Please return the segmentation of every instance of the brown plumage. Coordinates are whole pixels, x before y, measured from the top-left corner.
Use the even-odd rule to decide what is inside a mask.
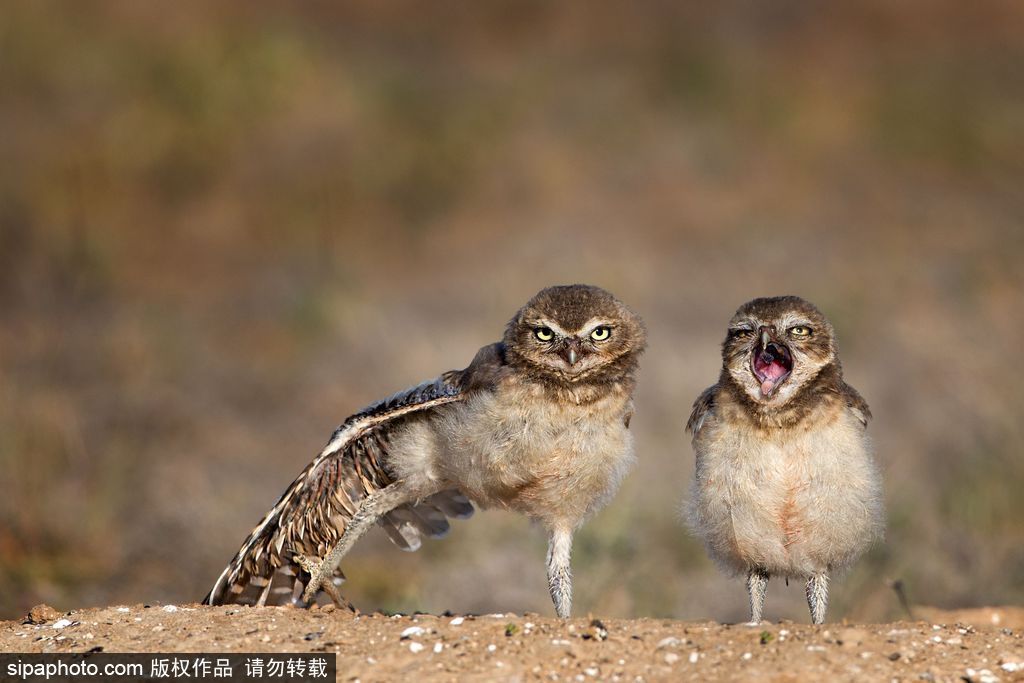
[[[704,541],[712,558],[728,571],[746,575],[753,622],[760,622],[767,580],[772,574],[804,579],[813,622],[822,623],[827,605],[827,587],[830,574],[851,564],[881,533],[883,525],[880,482],[865,429],[871,415],[864,398],[844,381],[831,324],[812,304],[796,296],[754,299],[741,307],[731,319],[722,352],[723,366],[718,383],[698,396],[688,422],[697,459],[689,513],[691,526]]]
[[[327,445],[288,488],[246,540],[204,601],[208,604],[236,603],[261,605],[299,602],[307,571],[294,560],[296,556],[320,558],[339,540],[347,523],[367,496],[392,484],[395,478],[387,469],[388,433],[406,417],[459,399],[464,373],[449,372],[432,382],[428,382],[372,405],[352,416],[336,429]],[[391,540],[404,549],[413,551],[419,547],[421,534],[438,537],[449,531],[447,517],[466,518],[473,514],[472,505],[456,491],[439,492],[418,505],[404,505],[390,512],[380,522]],[[337,570],[337,583],[344,579],[343,573]]]
[[[639,318],[604,290],[584,284],[543,289],[509,323],[503,341],[484,347],[465,370],[448,372],[435,380],[371,406],[347,419],[246,540],[205,599],[207,603],[241,602],[260,605],[287,602],[309,604],[321,588],[338,602],[335,586],[343,578],[337,564],[355,541],[375,523],[383,525],[394,542],[408,549],[418,548],[420,535],[440,536],[448,530],[448,517],[467,517],[476,505],[512,508],[539,521],[550,532],[549,583],[558,614],[568,616],[571,594],[568,565],[572,534],[587,516],[610,498],[633,459],[628,429],[637,360],[645,345],[645,331]]]

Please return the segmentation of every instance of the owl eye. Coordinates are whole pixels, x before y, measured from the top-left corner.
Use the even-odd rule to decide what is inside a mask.
[[[546,342],[551,341],[554,337],[554,333],[550,328],[546,327],[539,327],[534,329],[534,334],[538,340]]]
[[[789,328],[788,332],[789,332],[791,336],[798,337],[805,337],[810,336],[812,331],[810,327],[800,325]]]
[[[730,335],[734,337],[746,337],[750,336],[753,332],[752,328],[742,327],[740,328],[735,328],[730,330]]]
[[[592,331],[590,335],[591,339],[595,341],[605,341],[610,337],[611,331],[610,327],[606,326],[599,326]]]

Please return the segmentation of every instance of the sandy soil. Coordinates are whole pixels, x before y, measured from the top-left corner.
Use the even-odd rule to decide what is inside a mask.
[[[830,624],[820,627],[788,622],[749,626],[648,619],[637,620],[577,618],[565,622],[537,615],[425,616],[356,615],[331,608],[315,609],[135,605],[59,613],[42,605],[21,620],[0,623],[0,650],[22,652],[102,651],[109,652],[263,652],[312,651],[337,653],[338,681],[418,680],[499,681],[537,680],[566,681],[756,680],[761,681],[835,680],[910,681],[923,680],[1024,681],[1024,608],[992,608],[953,612],[921,611],[929,620],[880,624]]]

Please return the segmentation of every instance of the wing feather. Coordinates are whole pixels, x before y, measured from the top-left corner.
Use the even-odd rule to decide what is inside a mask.
[[[402,421],[414,415],[422,416],[443,405],[465,399],[463,381],[465,372],[452,371],[437,378],[373,404],[345,420],[332,434],[327,444],[287,489],[247,538],[204,600],[208,604],[238,603],[263,605],[283,596],[285,602],[298,600],[309,574],[293,560],[297,554],[320,559],[337,542],[362,499],[393,482],[393,478],[387,467],[388,435]],[[420,546],[420,534],[439,536],[448,530],[447,513],[454,517],[472,515],[472,504],[456,491],[440,493],[417,506],[405,506],[389,514],[382,523],[390,538],[403,548],[412,550]],[[335,584],[344,579],[339,570],[335,577]]]
[[[693,407],[686,426],[686,430],[696,436],[702,427],[708,415],[713,411],[718,384],[703,391],[694,402]]]
[[[868,404],[858,391],[848,384],[841,382],[840,391],[847,407],[861,423],[865,428],[872,417]]]

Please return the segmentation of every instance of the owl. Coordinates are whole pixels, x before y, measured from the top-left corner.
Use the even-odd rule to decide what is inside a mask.
[[[368,530],[378,524],[401,549],[416,550],[423,536],[440,537],[450,529],[448,519],[470,517],[475,506],[514,510],[538,522],[548,533],[547,578],[556,613],[565,619],[571,612],[570,555],[573,535],[586,518],[609,501],[634,460],[630,423],[638,361],[645,347],[646,331],[640,318],[608,292],[590,285],[548,287],[537,294],[509,321],[502,341],[483,347],[466,369],[444,373],[437,378],[372,405],[347,418],[251,533],[204,600],[207,604],[311,604],[321,590],[340,605],[337,587],[344,578],[338,566],[346,552]]]
[[[768,579],[773,576],[806,580],[806,595],[813,623],[822,624],[826,615],[829,575],[851,564],[881,533],[884,526],[880,479],[865,430],[871,414],[861,394],[844,382],[832,325],[816,307],[797,296],[757,298],[741,306],[731,319],[723,346],[723,367],[717,383],[698,396],[686,427],[692,434],[697,466],[688,509],[690,526],[704,541],[711,557],[728,572],[746,576],[752,623],[760,623]]]

